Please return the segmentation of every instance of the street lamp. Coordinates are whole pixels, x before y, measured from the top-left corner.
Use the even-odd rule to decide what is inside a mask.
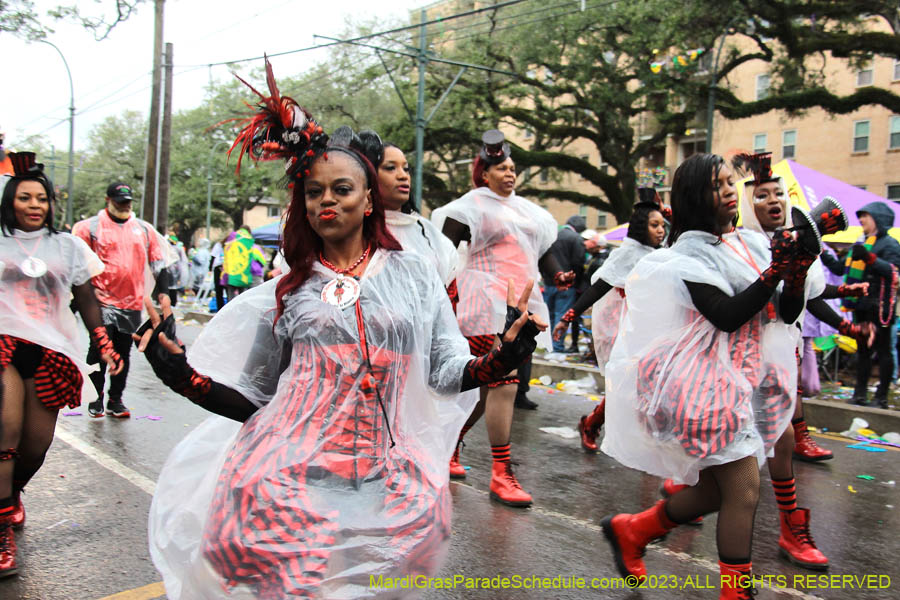
[[[228,144],[229,142],[225,140],[219,140],[211,147],[207,168],[207,195],[206,218],[206,235],[207,239],[211,239],[211,211],[212,185],[212,176],[211,171],[212,167],[212,163],[216,148],[223,144]]]
[[[74,180],[74,118],[75,114],[74,99],[74,89],[73,82],[70,70],[66,60],[60,49],[54,44],[46,40],[37,40],[53,47],[59,54],[62,59],[68,75],[70,85],[69,126],[69,147],[68,170],[67,192],[66,213],[66,222],[71,226],[73,223],[73,215],[72,204]]]

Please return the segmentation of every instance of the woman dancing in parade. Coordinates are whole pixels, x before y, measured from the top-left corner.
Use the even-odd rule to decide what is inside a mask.
[[[473,183],[475,188],[460,198],[433,211],[431,220],[458,248],[462,242],[467,242],[465,268],[457,276],[459,295],[457,314],[461,331],[467,336],[472,353],[477,356],[487,355],[498,342],[496,332],[500,330],[506,309],[494,296],[503,291],[507,277],[520,282],[537,278],[539,272],[559,287],[571,286],[574,281],[574,272],[563,273],[549,249],[556,237],[557,226],[551,215],[535,204],[515,194],[516,173],[509,146],[500,130],[489,130],[482,138],[483,146],[473,164]],[[510,506],[525,507],[532,505],[532,497],[521,486],[512,471],[510,437],[515,398],[519,381],[516,373],[482,388],[479,403],[461,430],[458,444],[450,463],[450,477],[463,478],[466,473],[459,461],[459,447],[469,429],[484,415],[493,458],[490,497]],[[548,319],[548,310],[540,294],[531,294],[528,309],[544,320]],[[550,350],[550,334],[539,338],[539,343]]]
[[[449,299],[433,266],[415,253],[403,252],[386,228],[376,173],[347,127],[331,140],[304,109],[280,95],[267,62],[269,97],[260,96],[259,112],[247,121],[236,142],[240,152],[261,160],[285,159],[292,193],[285,224],[284,253],[291,271],[228,302],[194,343],[189,364],[175,336],[172,314],[164,302],[162,319],[152,312],[139,343],[161,380],[199,406],[244,424],[232,432],[220,418],[208,421],[177,446],[164,467],[150,513],[151,554],[163,574],[169,598],[400,597],[413,591],[370,587],[370,574],[388,578],[434,574],[438,567],[449,536],[450,496],[446,466],[460,427],[474,403],[458,393],[501,378],[529,355],[544,324],[526,312],[529,283],[515,307],[511,282],[507,291],[508,311],[501,346],[485,356],[473,359],[453,317]]]
[[[601,449],[627,466],[691,485],[641,513],[611,515],[601,522],[621,573],[633,585],[647,575],[642,556],[647,544],[678,525],[717,511],[717,543],[722,581],[720,599],[750,598],[752,591],[750,576],[753,523],[759,494],[759,467],[791,420],[797,375],[794,357],[798,333],[793,324],[804,306],[807,269],[816,257],[802,249],[789,232],[780,232],[771,242],[759,233],[734,230],[738,198],[730,169],[718,155],[700,154],[688,158],[675,172],[671,196],[673,217],[669,248],[650,254],[635,267],[626,285],[628,308],[608,365],[607,430]]]
[[[122,369],[122,362],[107,336],[90,278],[103,271],[103,264],[81,239],[54,229],[52,207],[55,200],[53,186],[31,152],[9,153],[14,169],[14,175],[6,180],[0,203],[0,348],[0,372],[3,378],[0,393],[0,578],[17,573],[15,537],[12,530],[24,527],[25,513],[19,494],[40,468],[53,439],[58,411],[64,407],[74,408],[80,405],[87,367],[81,359],[85,351],[79,344],[75,318],[69,305],[72,295],[102,359],[114,375]]]
[[[592,278],[591,285],[565,314],[553,330],[554,339],[562,339],[571,323],[576,321],[587,308],[593,306],[591,325],[598,367],[605,374],[606,361],[615,341],[621,319],[626,306],[624,292],[626,278],[637,262],[662,244],[666,234],[663,207],[654,189],[643,188],[638,191],[642,198],[634,207],[630,219],[626,237],[620,247],[613,250]],[[596,439],[605,420],[605,398],[594,409],[591,414],[582,416],[577,426],[584,451],[597,452]]]
[[[362,131],[359,136],[364,148],[366,156],[375,168],[378,176],[379,190],[385,212],[385,219],[388,230],[400,243],[404,250],[416,252],[433,263],[454,304],[458,301],[456,286],[456,274],[460,256],[452,242],[435,227],[430,221],[414,210],[410,197],[410,186],[409,165],[403,151],[394,144],[383,142],[376,132]]]
[[[813,460],[825,460],[832,457],[831,451],[819,448],[809,435],[803,415],[801,395],[799,388],[790,427],[786,428],[774,447],[774,455],[766,460],[779,510],[780,531],[779,544],[780,552],[793,563],[808,568],[822,570],[828,568],[828,559],[816,546],[809,529],[810,516],[808,508],[798,508],[796,485],[791,459],[796,452],[797,443],[802,444],[802,450]],[[735,171],[753,176],[746,182],[741,201],[742,226],[746,230],[762,233],[771,239],[783,228],[792,226],[790,209],[787,204],[783,180],[771,171],[771,153],[752,155],[737,155],[732,161]],[[824,300],[830,298],[866,295],[867,284],[826,286],[821,262],[817,259],[811,266],[808,273],[809,286],[806,307],[817,318],[830,325],[845,335],[857,338],[860,343],[870,343],[871,329],[839,317]],[[665,493],[671,494],[681,488],[668,479],[664,485]],[[836,208],[838,215],[827,215],[837,219],[841,210]]]

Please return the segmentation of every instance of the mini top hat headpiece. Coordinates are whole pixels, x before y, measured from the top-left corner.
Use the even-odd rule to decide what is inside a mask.
[[[239,173],[242,157],[247,154],[253,161],[285,160],[286,176],[292,182],[309,174],[309,167],[315,158],[326,153],[328,137],[309,112],[290,97],[281,95],[275,80],[271,64],[265,56],[266,78],[270,96],[264,96],[239,76],[234,75],[261,99],[254,105],[246,104],[257,113],[241,120],[244,125],[228,152],[229,158],[234,148],[240,148],[235,172]]]
[[[482,137],[483,145],[479,153],[479,158],[484,162],[486,166],[491,166],[499,164],[506,160],[511,155],[509,144],[505,141],[505,137],[503,133],[496,129],[492,129],[485,132]]]
[[[771,167],[772,152],[763,152],[765,153],[751,154],[744,153],[735,155],[731,160],[733,168],[743,176],[752,175],[753,179],[752,185],[756,186],[775,181],[780,181],[781,178],[773,174]]]
[[[32,179],[44,176],[43,168],[44,164],[35,162],[36,156],[34,152],[21,152],[15,153],[11,152],[7,154],[13,166],[13,177],[23,179]]]

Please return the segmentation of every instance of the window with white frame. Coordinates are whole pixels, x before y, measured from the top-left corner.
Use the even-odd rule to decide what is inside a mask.
[[[889,124],[889,149],[900,149],[900,116],[891,116]]]
[[[597,228],[602,230],[607,228],[607,215],[602,213],[598,215],[597,226]]]
[[[874,80],[874,72],[872,67],[873,66],[869,65],[857,71],[857,81],[856,83],[857,87],[861,87],[868,86],[872,85]]]
[[[539,179],[541,183],[547,183],[549,180],[549,170],[547,169],[542,169],[539,175]]]
[[[524,136],[523,134],[524,139],[531,139],[534,135],[532,130],[530,129],[525,129],[524,132]]]
[[[895,59],[893,65],[893,76],[892,81],[896,81],[900,80],[900,60]]]
[[[788,130],[783,132],[782,154],[782,158],[788,158],[793,159],[796,155],[797,130]]]
[[[580,158],[582,161],[587,162],[589,163],[589,159],[590,159],[589,155],[581,155]],[[587,178],[582,175],[580,175],[580,180],[587,180],[585,179]]]
[[[268,205],[267,208],[267,215],[269,218],[280,217],[281,215],[281,207],[277,205]]]
[[[869,120],[854,121],[853,138],[853,152],[867,152],[869,148],[870,122]]]
[[[759,74],[756,78],[756,100],[761,100],[769,96],[770,80],[770,74]]]
[[[888,184],[886,187],[886,198],[893,201],[900,202],[900,184]]]
[[[767,144],[767,133],[761,133],[753,135],[753,153],[757,154],[759,153],[766,152]]]

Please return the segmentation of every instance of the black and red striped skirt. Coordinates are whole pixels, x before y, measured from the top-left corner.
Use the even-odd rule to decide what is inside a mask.
[[[72,360],[62,354],[20,338],[0,333],[0,372],[11,364],[16,367],[24,379],[33,379],[38,399],[49,409],[58,410],[64,407],[74,408],[80,406],[83,376]]]

